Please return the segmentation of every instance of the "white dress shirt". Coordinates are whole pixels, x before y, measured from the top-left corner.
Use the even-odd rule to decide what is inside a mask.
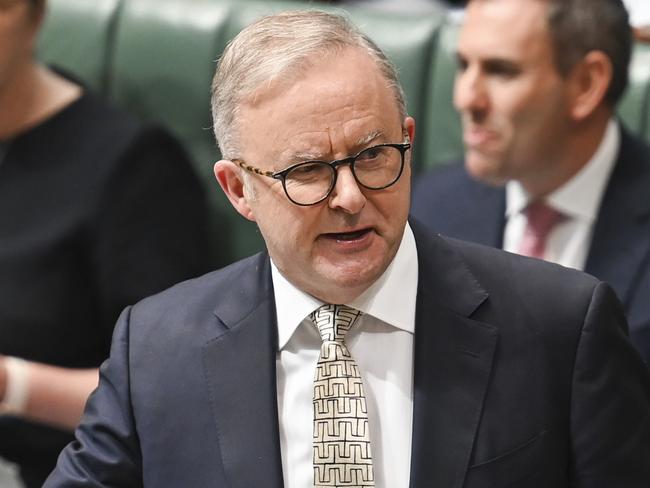
[[[601,143],[591,159],[573,178],[545,198],[548,205],[564,214],[567,218],[557,225],[549,234],[546,244],[544,259],[553,262],[580,270],[584,269],[590,247],[594,226],[605,190],[616,161],[620,146],[620,128],[616,120],[610,120]],[[517,181],[509,181],[506,186],[506,225],[504,231],[503,247],[506,251],[517,252],[526,226],[526,218],[524,211],[530,200],[529,196]]]
[[[407,224],[399,249],[394,259],[382,276],[356,300],[346,304],[364,313],[346,336],[346,343],[361,372],[366,394],[376,488],[407,488],[409,484],[412,428],[413,370],[413,345],[418,274],[416,245],[412,231]],[[277,388],[282,464],[285,488],[303,488],[313,486],[313,409],[312,405],[313,381],[321,343],[318,332],[307,316],[324,303],[298,289],[286,280],[272,262],[272,274],[277,314],[279,349],[277,357]]]

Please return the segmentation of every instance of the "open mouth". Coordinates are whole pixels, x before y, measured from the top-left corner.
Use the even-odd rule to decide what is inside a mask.
[[[372,230],[367,228],[356,231],[341,233],[332,233],[326,234],[326,237],[340,241],[352,241],[357,240],[362,238]]]

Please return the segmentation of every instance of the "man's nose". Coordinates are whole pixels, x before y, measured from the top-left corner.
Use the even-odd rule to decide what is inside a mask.
[[[477,68],[468,68],[458,73],[455,79],[454,90],[454,105],[459,112],[472,114],[472,116],[483,115],[489,110],[489,99],[483,77]]]
[[[339,209],[350,214],[356,214],[365,206],[366,198],[355,178],[349,165],[338,166],[338,170],[337,180],[329,199],[329,207],[335,209]]]

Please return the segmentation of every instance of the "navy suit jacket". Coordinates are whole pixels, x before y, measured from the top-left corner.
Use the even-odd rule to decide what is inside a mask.
[[[650,147],[622,130],[621,148],[599,210],[584,271],[610,284],[622,302],[629,322],[631,339],[646,362],[650,364]],[[412,214],[437,233],[501,248],[505,223],[505,190],[483,184],[471,178],[464,169],[462,161],[432,171],[418,179],[413,191]]]
[[[628,341],[623,313],[610,287],[585,274],[487,247],[437,237],[412,221],[417,244],[419,268],[414,349],[414,395],[411,488],[604,487],[647,488],[650,477],[650,384],[647,369]],[[279,488],[283,486],[276,394],[277,327],[269,259],[265,252],[193,281],[185,282],[124,311],[116,328],[110,359],[101,368],[100,385],[90,398],[75,441],[65,449],[45,487],[180,487]]]

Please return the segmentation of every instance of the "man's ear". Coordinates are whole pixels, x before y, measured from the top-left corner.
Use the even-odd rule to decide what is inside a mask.
[[[602,51],[591,51],[575,66],[570,74],[570,115],[576,121],[582,121],[591,115],[603,102],[612,80],[613,72],[613,68],[612,63],[608,56]]]
[[[214,164],[214,173],[217,181],[226,195],[230,202],[240,215],[251,221],[255,221],[253,213],[245,194],[244,188],[244,184],[240,169],[236,164],[229,160],[220,160]]]
[[[415,137],[415,121],[413,117],[408,116],[404,119],[403,126],[405,128],[409,138],[409,143],[413,144]]]

